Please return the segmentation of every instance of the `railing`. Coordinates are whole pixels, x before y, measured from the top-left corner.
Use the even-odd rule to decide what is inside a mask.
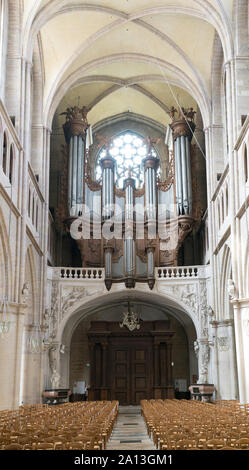
[[[76,279],[81,280],[79,279],[90,280],[104,280],[105,278],[105,269],[103,268],[69,268],[66,267],[62,268],[56,268],[56,273],[58,273],[57,278],[57,279],[68,280]]]
[[[186,266],[187,267],[166,267],[156,268],[155,273],[156,280],[165,279],[171,279],[182,278],[180,279],[198,278],[201,273],[201,277],[203,277],[203,270],[204,266],[198,267],[200,266],[194,266],[190,267]]]
[[[208,277],[207,266],[185,266],[181,267],[163,267],[155,268],[155,276],[156,280],[173,279],[195,279],[206,278]],[[71,280],[88,280],[92,281],[97,280],[105,280],[105,268],[83,268],[61,267],[53,268],[53,279],[56,280],[70,281]]]

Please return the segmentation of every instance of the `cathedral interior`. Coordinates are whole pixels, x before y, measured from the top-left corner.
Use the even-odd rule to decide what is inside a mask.
[[[17,410],[21,405],[43,404],[50,390],[64,391],[71,400],[87,395],[89,401],[118,401],[121,406],[138,406],[142,400],[191,399],[197,387],[214,400],[233,400],[243,404],[249,403],[249,116],[249,0],[87,0],[0,0],[0,363],[0,410]]]

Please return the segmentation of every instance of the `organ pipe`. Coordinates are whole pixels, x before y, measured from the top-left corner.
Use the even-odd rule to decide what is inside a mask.
[[[114,172],[115,160],[110,156],[108,155],[101,160],[102,170],[102,210],[104,219],[108,219],[108,218],[112,217],[114,209]]]
[[[193,122],[188,122],[183,116],[181,119],[173,121],[171,125],[171,128],[173,132],[175,157],[175,173],[176,201],[178,208],[178,215],[192,215],[192,186],[191,167],[190,144],[195,126],[194,126]]]

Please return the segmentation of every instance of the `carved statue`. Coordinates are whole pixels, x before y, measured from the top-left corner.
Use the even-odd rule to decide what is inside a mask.
[[[200,373],[199,374],[199,378],[198,383],[208,383],[208,366],[210,355],[210,348],[208,344],[204,344],[200,346],[201,351],[200,349],[199,362],[200,360],[199,369]]]
[[[198,357],[199,351],[199,344],[197,339],[195,342],[194,340],[194,351],[197,357]]]
[[[212,318],[215,314],[211,306],[209,304],[208,309],[208,311],[207,312],[209,317]]]
[[[170,109],[169,115],[173,121],[175,118],[175,114],[177,113],[177,109],[172,106]]]
[[[196,111],[194,111],[192,107],[187,110],[187,115],[186,113],[187,118],[188,118],[193,122],[195,117]]]
[[[59,388],[60,380],[60,375],[54,367],[52,374],[51,379],[52,388],[54,389],[58,389]]]
[[[234,281],[232,279],[228,279],[228,285],[227,283],[228,292],[230,300],[235,300],[237,297],[236,289]]]
[[[22,289],[22,299],[24,303],[26,303],[29,295],[29,284],[26,282],[25,282]]]

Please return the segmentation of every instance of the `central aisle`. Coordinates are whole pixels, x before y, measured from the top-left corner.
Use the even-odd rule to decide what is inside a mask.
[[[154,445],[153,441],[149,438],[143,417],[141,415],[141,410],[140,406],[120,406],[118,418],[114,427],[112,435],[107,445],[107,450],[155,450],[156,448]]]

